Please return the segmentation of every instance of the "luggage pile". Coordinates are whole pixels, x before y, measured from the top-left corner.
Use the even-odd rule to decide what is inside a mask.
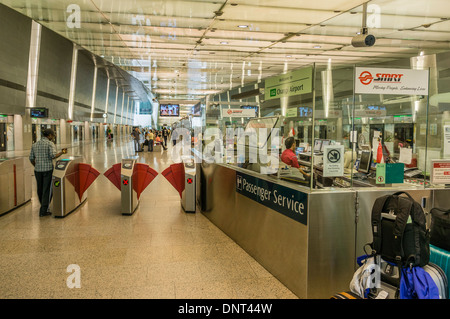
[[[338,293],[330,298],[334,299],[449,299],[448,275],[450,275],[450,252],[444,248],[450,248],[450,211],[435,208],[430,212],[432,217],[431,226],[427,227],[426,216],[422,206],[413,199],[408,193],[398,192],[391,195],[383,196],[377,199],[373,205],[371,222],[373,238],[373,242],[365,245],[370,249],[364,256],[358,258],[359,267],[352,278],[350,285],[350,291]]]

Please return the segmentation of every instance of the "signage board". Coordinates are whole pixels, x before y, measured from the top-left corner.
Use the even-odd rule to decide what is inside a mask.
[[[256,117],[256,113],[254,109],[228,109],[224,108],[223,110],[222,108],[222,117],[240,117],[240,118],[244,117],[248,118],[252,118]]]
[[[344,145],[328,145],[324,147],[323,162],[323,177],[335,177],[344,175]]]
[[[287,109],[286,113],[286,117],[297,117],[297,108],[291,108]]]
[[[376,167],[376,184],[385,184],[404,183],[404,163],[378,163]]]
[[[436,184],[450,184],[450,160],[432,160],[431,179],[431,183]]]
[[[236,172],[236,192],[294,220],[307,226],[307,209],[308,195],[302,192],[249,175],[240,172]]]
[[[312,92],[312,75],[313,71],[312,67],[305,68],[293,71],[277,76],[272,77],[265,80],[265,100],[277,99],[277,98],[293,96]]]
[[[373,94],[396,95],[428,95],[429,71],[425,70],[398,69],[382,68],[376,68],[356,67],[355,80],[355,94]]]
[[[450,125],[444,125],[443,130],[444,130],[443,134],[444,140],[444,155],[447,155],[444,157],[448,157],[446,156],[450,155]],[[426,131],[426,123],[425,125],[425,133]]]

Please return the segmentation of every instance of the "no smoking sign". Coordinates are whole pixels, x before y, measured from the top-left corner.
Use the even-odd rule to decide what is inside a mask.
[[[343,162],[344,146],[342,145],[328,145],[324,147],[323,166],[323,177],[336,177],[344,175],[344,160]]]

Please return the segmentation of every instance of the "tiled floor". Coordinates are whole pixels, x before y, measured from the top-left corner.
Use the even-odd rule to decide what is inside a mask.
[[[215,299],[254,298],[298,298],[205,217],[201,214],[187,214],[181,209],[179,195],[163,176],[159,175],[142,194],[140,204],[133,216],[122,216],[120,210],[120,193],[103,174],[106,170],[126,156],[134,155],[131,142],[101,141],[70,148],[68,155],[84,155],[85,162],[93,165],[101,174],[88,190],[88,200],[75,212],[63,219],[57,219],[50,216],[38,218],[39,205],[34,190],[31,202],[0,218],[0,298],[114,298]],[[160,173],[172,163],[168,151],[161,153],[140,153],[140,162],[147,163]],[[74,271],[67,268],[71,265],[79,266],[80,288],[67,288],[73,282]]]

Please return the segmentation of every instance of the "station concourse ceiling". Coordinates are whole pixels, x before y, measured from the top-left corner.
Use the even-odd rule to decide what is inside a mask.
[[[160,102],[180,103],[184,114],[205,95],[216,93],[245,84],[254,83],[262,79],[314,63],[332,63],[336,65],[360,63],[376,63],[395,59],[442,52],[450,50],[450,0],[317,0],[313,1],[299,0],[132,0],[127,1],[99,0],[0,0],[4,4],[31,18],[88,50],[125,70],[139,80],[158,97]],[[354,48],[350,41],[362,29],[363,3],[367,3],[367,27],[377,40],[374,47]]]

